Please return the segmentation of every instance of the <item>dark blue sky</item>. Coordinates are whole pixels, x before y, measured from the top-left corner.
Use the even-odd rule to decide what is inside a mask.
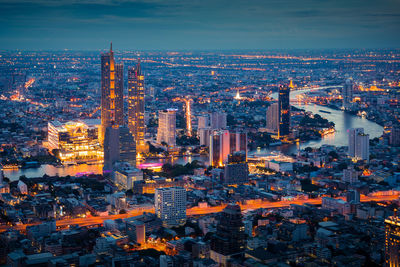
[[[0,49],[80,49],[91,50],[107,48],[111,40],[115,49],[144,50],[220,49],[341,48],[400,48],[400,0],[229,0],[110,0],[0,0]]]

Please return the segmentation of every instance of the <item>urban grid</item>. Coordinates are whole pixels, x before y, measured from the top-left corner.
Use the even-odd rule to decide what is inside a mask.
[[[119,36],[106,41],[99,37],[98,48],[73,49],[9,49],[6,42],[0,45],[0,266],[60,267],[73,266],[120,267],[143,266],[177,267],[350,266],[400,266],[400,138],[400,50],[383,43],[380,47],[350,49],[323,47],[319,49],[197,49],[186,48],[183,41],[181,49],[142,49],[119,47]],[[16,1],[23,4],[36,2],[46,7],[42,14],[68,4],[42,1]],[[122,13],[126,3],[115,1],[108,8]],[[90,9],[95,1],[78,2],[70,4]],[[0,31],[0,36],[17,37],[10,30]],[[0,5],[9,11],[10,1],[0,1]],[[390,25],[400,26],[398,19]]]

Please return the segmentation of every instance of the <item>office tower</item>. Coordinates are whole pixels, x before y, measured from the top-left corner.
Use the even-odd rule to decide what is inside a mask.
[[[180,226],[185,224],[186,220],[186,192],[185,188],[181,187],[170,187],[166,188],[157,188],[155,192],[155,210],[157,217],[161,219],[165,227],[175,227]]]
[[[229,131],[227,130],[219,130],[221,131],[216,131],[210,135],[210,147],[209,151],[210,157],[210,165],[214,167],[221,166],[222,166],[226,163],[228,159],[228,155],[231,153],[230,148],[230,138]]]
[[[343,104],[343,108],[348,109],[351,105],[351,104],[353,97],[353,80],[348,78],[343,86],[342,91]]]
[[[176,146],[176,109],[168,109],[163,111],[159,111],[158,131],[157,132],[157,143],[161,144],[163,142],[167,143],[168,145],[172,147]]]
[[[396,267],[400,266],[400,218],[396,215],[390,216],[385,220],[385,266],[389,267]]]
[[[112,50],[112,43],[109,52],[101,54],[101,124],[102,126],[100,138],[101,144],[104,140],[105,131],[107,127],[114,125],[124,125],[123,106],[123,64],[116,64],[114,60],[114,54]]]
[[[395,146],[400,146],[400,128],[394,127],[392,127],[390,134],[390,136],[389,141],[390,145]]]
[[[213,130],[222,129],[226,129],[227,125],[227,114],[222,112],[212,112],[210,116],[210,125]]]
[[[99,128],[101,128],[100,120],[92,119],[87,120],[69,121],[65,123],[62,123],[58,121],[54,121],[48,122],[48,147],[51,152],[55,148],[57,151],[56,156],[63,162],[78,162],[83,161],[85,162],[103,160],[103,151],[99,142]]]
[[[289,134],[290,130],[290,87],[289,87],[285,85],[281,85],[279,88],[279,97],[278,101],[279,109],[279,136],[285,136]]]
[[[349,139],[348,143],[349,145],[348,149],[348,153],[350,157],[355,157],[355,153],[356,147],[355,148],[356,140],[357,136],[364,133],[364,129],[362,128],[352,128],[348,130],[349,135]]]
[[[364,129],[362,128],[351,128],[353,129],[349,129],[349,146],[348,150],[349,156],[356,160],[364,160],[369,161],[369,136],[368,134],[364,134]]]
[[[358,182],[358,175],[357,171],[352,168],[353,167],[348,167],[348,168],[343,170],[343,172],[342,181],[348,183],[352,184]]]
[[[202,128],[198,130],[198,133],[200,141],[200,145],[203,146],[209,146],[210,142],[210,136],[212,132],[211,128],[209,127],[207,128]]]
[[[244,226],[242,219],[241,209],[239,205],[235,204],[229,204],[222,212],[220,215],[219,221],[217,225],[217,230],[215,234],[211,237],[211,243],[210,258],[217,262],[221,266],[227,266],[227,262],[230,258],[235,257],[240,257],[243,253],[245,248],[246,242],[246,236]]]
[[[224,171],[224,181],[222,181],[226,184],[237,184],[244,183],[248,182],[248,173],[249,175],[248,165],[246,161],[246,155],[244,151],[239,151],[233,153],[228,156],[228,164],[225,166]]]
[[[360,203],[360,193],[356,190],[349,190],[346,194],[346,201],[350,203],[351,202],[355,204]]]
[[[240,151],[244,152],[245,155],[247,160],[247,133],[245,132],[241,132],[238,131],[234,132],[230,132],[230,153],[234,153],[235,152]]]
[[[207,114],[205,115],[198,116],[198,129],[209,128],[210,126],[210,124],[209,115]]]
[[[278,133],[279,131],[279,104],[277,103],[273,103],[275,104],[270,105],[267,110],[266,121],[266,126],[267,130],[273,133]]]
[[[104,143],[104,170],[105,172],[114,170],[114,164],[118,161],[123,161],[127,162],[132,166],[136,166],[136,148],[134,139],[128,127],[124,126],[115,126],[106,128]]]
[[[134,137],[136,142],[137,152],[143,151],[144,143],[144,136],[145,132],[144,115],[145,111],[144,100],[145,93],[144,86],[144,77],[141,70],[140,59],[135,67],[128,68],[128,125],[130,130]]]

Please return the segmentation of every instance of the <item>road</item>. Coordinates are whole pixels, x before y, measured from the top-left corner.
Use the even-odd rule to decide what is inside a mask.
[[[92,216],[84,218],[65,219],[57,220],[56,224],[58,228],[66,228],[70,225],[89,226],[101,224],[106,220],[111,220],[128,218],[140,215],[146,212],[150,212],[154,213],[154,207],[149,207],[130,211],[125,214],[111,215],[99,217],[94,217]],[[301,205],[306,203],[320,205],[322,202],[322,198],[317,198],[315,199],[288,201],[281,201],[273,202],[267,201],[251,204],[245,204],[241,205],[242,211],[253,210],[261,208],[276,208],[287,207],[293,204]],[[219,206],[205,208],[193,207],[187,210],[187,215],[190,216],[203,215],[221,212],[227,205],[221,205]],[[361,195],[361,202],[377,201],[376,202],[390,201],[399,199],[399,195],[381,196],[365,196]],[[24,225],[8,226],[0,226],[0,232],[3,232],[11,228],[24,231],[27,226],[34,225],[32,224],[22,224]]]

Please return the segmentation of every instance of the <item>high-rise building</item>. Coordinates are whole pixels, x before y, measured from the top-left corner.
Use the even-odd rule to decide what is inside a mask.
[[[249,171],[245,152],[243,151],[239,151],[233,153],[228,156],[228,164],[225,166],[224,171],[224,181],[222,181],[226,184],[237,184],[244,183],[248,182],[248,177]]]
[[[273,103],[275,104],[270,105],[267,110],[266,121],[266,126],[267,130],[273,133],[278,133],[279,131],[279,104],[277,103]]]
[[[244,152],[247,160],[247,133],[245,132],[235,131],[237,132],[230,132],[230,153],[232,153],[240,151]]]
[[[134,139],[128,127],[124,126],[114,126],[106,128],[105,138],[104,143],[104,171],[112,171],[115,163],[118,161],[123,161],[127,162],[132,166],[136,166],[136,148]]]
[[[155,210],[157,217],[161,219],[165,227],[175,227],[180,226],[185,224],[186,220],[186,201],[187,197],[185,188],[181,187],[169,187],[167,188],[157,188],[155,192]]]
[[[364,160],[369,161],[369,135],[364,133],[364,129],[362,128],[351,128],[353,129],[349,129],[349,141],[348,150],[349,156],[356,160]]]
[[[210,125],[213,130],[222,129],[226,129],[227,127],[227,114],[223,112],[212,112],[210,116]]]
[[[245,228],[242,219],[241,209],[239,205],[235,204],[229,204],[222,212],[220,215],[219,221],[217,225],[217,230],[215,234],[211,237],[211,243],[210,258],[217,262],[221,266],[226,266],[229,259],[233,257],[237,257],[242,256],[246,245],[246,239]]]
[[[48,147],[50,150],[57,149],[57,158],[58,156],[62,162],[74,162],[85,161],[85,162],[102,160],[104,155],[99,142],[99,135],[100,121],[94,119],[92,120],[87,120],[69,121],[65,123],[62,123],[58,121],[54,121],[48,122]]]
[[[209,146],[210,142],[210,136],[212,132],[211,128],[209,127],[207,128],[202,128],[198,129],[198,133],[200,141],[200,145],[203,146]]]
[[[100,141],[103,142],[105,133],[107,127],[114,125],[124,125],[124,118],[123,113],[124,109],[123,104],[123,64],[116,64],[114,58],[114,53],[112,50],[112,43],[109,52],[101,54],[101,121],[102,129],[100,137]]]
[[[144,83],[144,77],[141,70],[140,59],[135,67],[128,68],[128,124],[129,128],[135,139],[138,152],[143,149],[144,145],[144,138],[145,130],[144,117],[145,111],[144,98],[145,94]]]
[[[281,85],[279,88],[279,97],[278,101],[279,109],[279,136],[285,136],[289,134],[290,130],[290,87],[286,85]]]
[[[176,146],[176,109],[168,109],[163,111],[159,111],[158,131],[157,132],[157,143],[161,144],[163,142],[167,143],[168,145],[172,147]]]
[[[396,267],[400,266],[400,218],[395,215],[388,217],[385,221],[385,266],[390,267]]]
[[[353,97],[353,86],[354,88],[353,80],[348,78],[343,86],[342,91],[343,104],[343,108],[348,109],[351,105]]]
[[[222,166],[226,163],[228,159],[228,155],[231,153],[230,150],[230,135],[228,130],[219,130],[221,131],[216,131],[210,135],[210,147],[209,151],[210,157],[210,165],[214,167],[218,166]]]
[[[243,132],[233,132],[231,133],[227,130],[219,130],[213,132],[210,136],[209,150],[210,152],[210,165],[215,167],[218,166],[223,166],[227,163],[228,159],[228,155],[238,151],[243,151],[247,159],[247,133]]]

